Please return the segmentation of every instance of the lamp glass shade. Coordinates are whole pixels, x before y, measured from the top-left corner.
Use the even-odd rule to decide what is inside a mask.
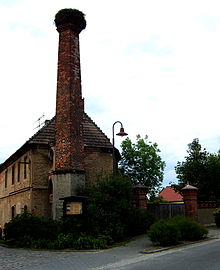
[[[120,132],[115,135],[123,137],[121,136],[127,136],[128,135],[125,131],[124,133],[124,129],[122,126],[120,129]]]

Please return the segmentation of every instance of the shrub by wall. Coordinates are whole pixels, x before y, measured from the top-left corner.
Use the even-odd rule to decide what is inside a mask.
[[[21,241],[28,242],[32,241],[30,239],[36,240],[41,239],[50,240],[50,241],[55,239],[60,232],[61,230],[61,223],[58,222],[51,219],[44,219],[39,217],[33,216],[27,212],[24,213],[20,215],[18,215],[13,219],[9,222],[5,224],[4,234],[5,236],[5,240],[9,240],[12,242]]]
[[[84,192],[89,198],[87,205],[87,213],[89,228],[89,233],[95,236],[104,235],[110,236],[114,241],[118,241],[124,238],[126,233],[126,220],[130,213],[131,209],[131,202],[132,188],[130,180],[119,174],[118,175],[110,176],[98,179],[96,183],[88,187]]]
[[[190,241],[199,240],[203,238],[208,234],[208,230],[201,224],[192,219],[181,216],[179,216],[172,218],[170,221],[174,223],[177,228],[179,229],[181,236],[181,240]]]
[[[39,217],[35,217],[28,213],[25,213],[17,216],[9,222],[5,224],[5,229],[4,229],[6,244],[24,248],[47,249],[63,249],[67,248],[82,249],[95,249],[106,248],[112,243],[112,239],[109,237],[101,236],[95,237],[84,233],[79,231],[79,226],[82,221],[76,222],[76,219],[72,219],[65,223],[58,222],[50,219],[43,219]],[[62,233],[65,229],[66,233]],[[68,227],[69,233],[67,230]],[[72,228],[70,228],[72,224]]]
[[[151,226],[149,232],[148,230],[148,235],[150,239],[153,243],[162,245],[163,246],[168,246],[173,245],[178,243],[180,239],[180,232],[174,223],[171,222],[167,220],[162,220],[155,223]]]
[[[125,221],[126,223],[126,234],[129,236],[134,236],[144,234],[148,231],[150,227],[155,221],[154,215],[146,209],[131,209]]]
[[[125,239],[128,237],[146,233],[147,229],[151,226],[154,221],[152,214],[146,210],[133,209],[131,204],[132,192],[132,186],[130,180],[120,174],[99,179],[96,183],[86,188],[82,194],[89,197],[84,214],[80,216],[73,216],[67,217],[63,222],[59,222],[49,219],[44,219],[33,216],[29,213],[25,213],[17,216],[5,225],[5,240],[12,244],[22,247],[47,248],[59,249],[68,248],[82,249],[95,248],[106,248],[114,243]]]
[[[208,230],[202,225],[195,221],[185,217],[178,216],[173,218],[168,219],[159,221],[155,223],[151,226],[149,230],[148,235],[150,239],[153,243],[162,245],[163,246],[175,245],[176,244],[180,241],[186,240],[188,241],[199,240],[207,236],[208,232]]]

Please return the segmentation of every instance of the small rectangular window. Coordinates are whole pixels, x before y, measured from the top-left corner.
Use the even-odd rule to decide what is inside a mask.
[[[15,214],[16,209],[15,211],[15,205],[11,207],[11,218],[13,219],[14,218],[16,213]]]
[[[7,184],[8,178],[7,180],[8,176],[8,171],[6,169],[5,174],[5,188],[7,188]]]
[[[28,178],[27,177],[27,157],[24,157],[24,179]]]
[[[14,185],[15,175],[15,165],[13,165],[12,168],[12,185]]]
[[[18,162],[17,167],[17,182],[20,182],[20,162]]]
[[[23,212],[26,213],[27,213],[27,205],[24,205]]]

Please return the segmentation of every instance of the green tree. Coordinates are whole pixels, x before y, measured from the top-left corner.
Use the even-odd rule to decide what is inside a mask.
[[[188,151],[187,149],[188,156],[185,157],[185,161],[177,163],[175,170],[177,175],[178,181],[179,186],[181,187],[185,184],[190,184],[198,188],[198,196],[200,200],[220,200],[220,181],[219,183],[220,175],[220,153],[216,154],[211,154],[207,152],[205,148],[203,150],[200,144],[198,137],[191,142],[193,143],[188,144]]]
[[[131,203],[132,189],[130,180],[118,174],[119,175],[110,175],[106,177],[100,176],[94,184],[88,185],[84,192],[89,198],[87,205],[87,212],[89,228],[89,232],[95,235],[106,235],[111,236],[115,240],[117,240],[124,237],[125,221],[128,214],[131,209]]]
[[[192,143],[188,144],[188,151],[187,149],[188,156],[185,157],[185,161],[182,162],[178,162],[176,167],[175,168],[176,174],[180,184],[183,183],[188,183],[192,185],[196,186],[200,183],[204,176],[205,175],[206,165],[208,157],[208,153],[206,149],[202,149],[202,148],[198,138],[194,139]]]
[[[216,153],[218,154],[209,154],[206,164],[206,173],[202,185],[198,185],[201,190],[200,195],[201,199],[206,200],[215,200],[219,201],[220,199],[220,180],[219,182],[220,176],[220,152]]]
[[[128,178],[120,174],[112,175],[104,177],[100,176],[95,183],[87,186],[84,192],[89,198],[87,203],[87,207],[88,229],[87,233],[95,236],[104,235],[116,241],[120,240],[128,236],[132,236],[145,233],[150,226],[154,222],[154,218],[151,213],[144,209],[134,209],[132,206],[132,183]]]
[[[122,151],[122,159],[120,162],[119,166],[123,174],[130,178],[134,185],[141,184],[147,186],[149,190],[150,195],[154,195],[156,190],[160,187],[163,179],[163,173],[165,166],[165,162],[161,160],[160,154],[159,156],[160,151],[157,144],[152,142],[148,141],[148,136],[145,136],[145,138],[141,138],[138,134],[136,138],[136,143],[132,143],[132,142],[128,137],[123,141],[121,145]]]

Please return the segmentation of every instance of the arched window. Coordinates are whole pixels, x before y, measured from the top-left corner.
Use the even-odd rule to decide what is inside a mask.
[[[24,205],[24,213],[26,213],[28,209],[27,210],[27,205]]]
[[[15,216],[16,212],[15,211],[16,209],[15,208],[16,206],[15,205],[11,207],[11,218],[13,219]]]
[[[49,203],[52,203],[53,201],[53,186],[52,181],[50,178],[48,185],[49,200]]]

